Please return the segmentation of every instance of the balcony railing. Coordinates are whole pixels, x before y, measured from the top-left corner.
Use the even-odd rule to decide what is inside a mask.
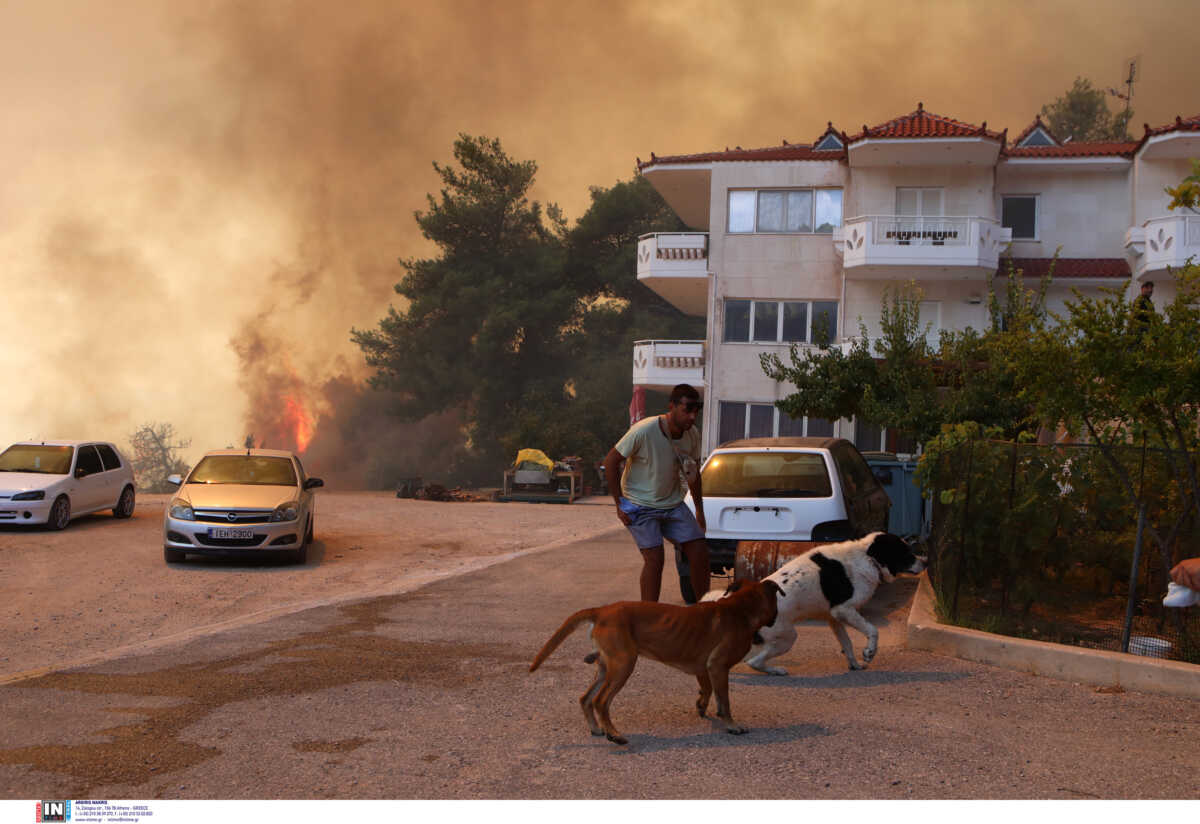
[[[703,384],[705,363],[704,342],[697,340],[641,340],[634,343],[632,378],[635,385],[670,387],[680,383]]]
[[[952,217],[934,217],[891,215],[868,215],[847,219],[843,231],[844,266],[847,270],[862,269],[868,274],[886,275],[889,266],[996,268],[1000,253],[1011,240],[1011,229],[1002,227],[995,219],[974,216]]]
[[[1148,271],[1163,270],[1184,266],[1191,257],[1200,260],[1200,215],[1175,215],[1147,220],[1141,227],[1132,227],[1126,235],[1126,246],[1138,257],[1134,268],[1139,275]]]
[[[639,278],[650,276],[706,277],[708,269],[708,233],[652,233],[639,237],[637,274]]]

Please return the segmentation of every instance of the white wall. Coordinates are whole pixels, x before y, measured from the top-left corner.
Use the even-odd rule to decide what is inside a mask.
[[[947,216],[970,216],[999,218],[992,193],[994,174],[992,167],[964,166],[932,166],[928,167],[863,167],[854,169],[850,183],[854,210],[847,209],[846,216],[871,215],[891,215],[896,213],[896,188],[901,187],[941,187],[943,191],[943,214]]]
[[[1131,223],[1129,204],[1130,173],[1126,171],[1110,172],[1092,172],[1040,171],[1026,167],[1008,167],[1002,163],[996,177],[995,212],[1000,214],[1002,196],[1008,194],[1034,194],[1039,196],[1038,241],[1013,241],[1011,254],[1015,257],[1050,258],[1061,245],[1061,256],[1079,258],[1120,258],[1124,256],[1124,236]]]

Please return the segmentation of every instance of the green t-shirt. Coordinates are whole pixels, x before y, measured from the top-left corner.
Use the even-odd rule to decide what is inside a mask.
[[[626,459],[621,481],[621,492],[624,497],[638,505],[661,509],[670,509],[682,502],[686,489],[680,458],[689,458],[699,464],[701,435],[695,426],[683,433],[679,439],[670,439],[666,432],[666,421],[659,425],[660,415],[641,420],[633,425],[614,447]]]

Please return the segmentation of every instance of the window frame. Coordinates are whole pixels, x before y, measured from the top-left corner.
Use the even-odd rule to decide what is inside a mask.
[[[845,214],[844,199],[845,191],[844,187],[832,186],[816,186],[810,187],[758,188],[727,188],[726,211],[726,233],[733,235],[767,235],[830,236],[838,228],[844,226]],[[809,231],[765,230],[759,229],[759,195],[763,193],[775,193],[784,194],[784,226],[787,222],[786,209],[788,200],[786,194],[792,192],[810,192]],[[838,218],[838,224],[828,232],[816,231],[817,191],[835,191],[840,192],[841,212]],[[731,203],[734,193],[753,192],[753,208],[752,229],[748,231],[731,229]]]
[[[810,417],[804,416],[803,435],[779,436],[781,419],[786,414],[776,406],[774,401],[737,401],[721,400],[718,404],[718,411],[717,432],[720,433],[727,405],[736,405],[742,407],[742,434],[735,436],[734,440],[755,437],[836,437],[837,427],[837,421],[832,421],[834,432],[832,436],[822,435],[812,436],[808,434]],[[771,435],[750,435],[751,409],[756,406],[769,406],[773,409]]]
[[[723,298],[722,319],[722,343],[768,345],[789,345],[793,343],[817,346],[813,339],[816,316],[814,304],[832,304],[836,325],[841,306],[839,300],[817,299],[778,299],[772,300],[748,298]],[[805,304],[805,326],[806,338],[802,340],[783,340],[785,304]],[[749,317],[746,339],[728,339],[728,307],[729,303],[749,303]],[[776,304],[774,339],[768,340],[756,339],[756,304]],[[838,328],[829,340],[830,345],[838,341]]]
[[[1004,202],[1008,199],[1032,199],[1034,203],[1034,210],[1033,227],[1034,233],[1032,237],[1012,237],[1012,242],[1040,242],[1040,193],[1002,193],[1000,197],[1000,222],[1002,227],[1007,228],[1012,227],[1004,227]]]

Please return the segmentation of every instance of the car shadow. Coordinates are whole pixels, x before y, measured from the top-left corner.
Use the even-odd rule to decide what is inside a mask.
[[[279,555],[201,555],[189,554],[183,562],[167,562],[168,567],[181,569],[201,569],[214,572],[237,573],[248,571],[300,571],[318,566],[325,560],[325,543],[318,538],[309,545],[306,562],[302,565],[293,563],[280,553]]]
[[[129,518],[123,519],[115,517],[109,510],[104,510],[94,513],[73,517],[64,530],[51,530],[44,524],[23,524],[19,522],[8,522],[0,524],[0,533],[20,533],[39,532],[44,533],[67,532],[85,532],[90,529],[103,528],[115,522],[129,521],[139,518],[136,512]]]

